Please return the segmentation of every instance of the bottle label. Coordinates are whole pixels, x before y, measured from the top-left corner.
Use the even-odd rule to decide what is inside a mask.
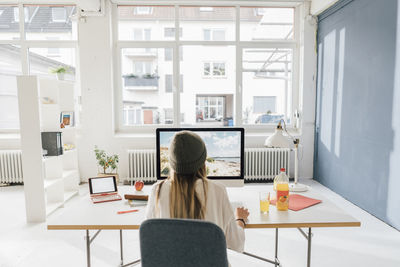
[[[278,210],[288,210],[289,204],[289,191],[287,190],[277,190],[277,197],[276,206]]]

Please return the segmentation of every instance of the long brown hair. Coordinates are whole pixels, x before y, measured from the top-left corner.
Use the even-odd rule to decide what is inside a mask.
[[[205,163],[196,173],[187,175],[188,174],[178,174],[174,172],[167,179],[171,184],[171,188],[169,197],[170,215],[171,218],[198,219],[204,219],[205,217],[207,198],[207,179],[206,168]],[[200,178],[203,184],[204,198],[204,202],[203,204],[195,190],[195,183]],[[156,204],[158,208],[158,205],[162,184],[167,180],[162,181],[157,188],[156,200]]]

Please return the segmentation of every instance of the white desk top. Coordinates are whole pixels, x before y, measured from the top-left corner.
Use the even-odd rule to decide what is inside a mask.
[[[328,200],[319,195],[315,194],[312,190],[301,194],[323,200],[322,203],[316,205],[299,211],[277,211],[275,207],[271,205],[269,214],[260,214],[259,209],[259,199],[258,192],[263,191],[268,191],[272,192],[272,186],[268,185],[247,185],[240,188],[228,188],[229,197],[232,202],[241,202],[249,209],[250,215],[246,228],[286,228],[309,227],[359,227],[361,223],[351,216],[347,214]],[[139,229],[141,222],[144,221],[146,206],[130,208],[126,200],[93,204],[88,195],[83,197],[78,201],[66,206],[61,212],[52,215],[48,220],[48,230],[93,229]],[[136,193],[133,187],[121,186],[119,190],[120,195]],[[136,212],[123,214],[117,214],[117,211],[127,210],[140,209]],[[151,186],[145,186],[144,192],[148,192]]]

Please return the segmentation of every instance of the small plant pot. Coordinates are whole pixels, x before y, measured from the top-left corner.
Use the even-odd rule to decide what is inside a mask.
[[[98,173],[98,177],[99,177],[115,176],[116,178],[116,182],[118,186],[119,183],[119,177],[118,173]]]
[[[56,73],[57,79],[60,80],[64,80],[65,73]]]

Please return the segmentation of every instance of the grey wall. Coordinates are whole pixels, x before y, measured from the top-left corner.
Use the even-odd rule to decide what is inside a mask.
[[[399,4],[397,0],[378,1],[374,0],[346,0],[338,3],[329,10],[320,15],[318,29],[318,66],[315,153],[314,175],[317,180],[360,207],[400,230],[400,168],[400,61]]]

